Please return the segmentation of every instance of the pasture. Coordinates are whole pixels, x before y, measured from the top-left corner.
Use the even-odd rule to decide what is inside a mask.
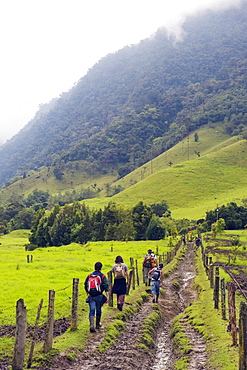
[[[75,244],[59,247],[40,248],[30,252],[25,251],[25,245],[28,241],[28,230],[17,230],[1,237],[0,254],[1,252],[0,263],[1,294],[0,305],[0,325],[6,324],[11,325],[15,325],[15,306],[18,299],[23,298],[27,309],[28,323],[33,324],[35,320],[36,311],[39,303],[42,298],[44,299],[44,306],[46,306],[48,301],[48,292],[52,289],[56,291],[55,303],[56,301],[55,319],[70,316],[72,288],[72,282],[74,277],[80,279],[80,308],[86,307],[85,301],[84,282],[86,275],[93,271],[95,262],[100,261],[103,263],[103,267],[102,272],[107,273],[111,268],[117,255],[121,255],[128,265],[130,257],[138,260],[138,264],[141,274],[141,265],[144,255],[149,248],[158,249],[160,253],[165,253],[171,249],[168,246],[168,239],[159,241],[119,242],[91,242],[84,245]],[[27,263],[27,255],[32,255],[33,262]],[[44,319],[46,314],[46,310],[42,310],[42,318]]]

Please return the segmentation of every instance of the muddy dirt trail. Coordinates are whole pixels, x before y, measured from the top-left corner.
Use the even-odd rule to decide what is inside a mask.
[[[180,262],[177,270],[164,280],[163,285],[164,294],[160,298],[159,303],[162,313],[162,319],[156,334],[155,348],[151,350],[151,355],[137,347],[137,339],[140,332],[140,326],[144,319],[153,311],[152,306],[152,300],[151,295],[148,302],[143,303],[140,311],[131,318],[126,324],[126,328],[114,345],[105,353],[95,355],[95,350],[100,342],[101,338],[100,332],[91,335],[86,349],[74,363],[64,362],[61,356],[56,361],[49,369],[65,370],[87,370],[92,369],[105,370],[109,369],[113,370],[121,369],[130,370],[134,369],[167,370],[173,370],[174,366],[175,356],[173,352],[171,340],[169,335],[172,319],[183,311],[193,301],[197,299],[197,295],[193,288],[193,280],[196,273],[194,263],[194,253],[193,244],[190,243],[184,258]],[[193,348],[190,354],[190,359],[189,370],[206,370],[206,357],[205,344],[200,335],[184,320],[184,329],[190,340]]]

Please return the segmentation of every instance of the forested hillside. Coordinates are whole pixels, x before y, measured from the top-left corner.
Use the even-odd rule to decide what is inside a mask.
[[[58,172],[60,162],[84,160],[97,171],[117,169],[120,178],[147,161],[168,149],[192,131],[208,122],[223,121],[226,133],[233,135],[242,133],[245,138],[247,119],[246,67],[247,61],[247,5],[245,1],[240,9],[233,8],[227,11],[215,12],[208,11],[199,16],[187,19],[183,27],[183,37],[179,40],[169,37],[165,29],[159,29],[154,36],[102,58],[72,89],[41,108],[34,119],[18,134],[6,143],[0,150],[0,182],[1,186],[16,175],[22,175],[30,169],[56,164]]]

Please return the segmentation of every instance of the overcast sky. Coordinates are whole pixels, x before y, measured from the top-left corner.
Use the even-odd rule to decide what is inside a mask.
[[[2,0],[0,6],[0,46],[1,50],[0,71],[0,143],[4,142],[18,132],[29,120],[33,118],[40,104],[44,104],[68,90],[102,57],[127,45],[136,43],[152,34],[161,26],[173,27],[177,24],[182,24],[185,16],[194,12],[209,8],[219,8],[240,4],[242,0],[149,0],[16,0]]]

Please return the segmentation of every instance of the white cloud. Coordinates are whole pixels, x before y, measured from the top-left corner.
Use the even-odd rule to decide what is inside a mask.
[[[126,45],[135,43],[151,35],[160,26],[165,25],[172,27],[183,20],[184,16],[198,10],[215,7],[225,7],[231,4],[238,5],[242,0],[231,2],[224,0],[175,0],[171,2],[156,0],[149,1],[131,0],[122,1],[110,0],[93,0],[89,1],[77,0],[8,0],[0,3],[0,45],[1,49],[0,88],[1,109],[0,114],[0,142],[9,138],[23,127],[34,115],[40,103],[45,103],[67,90],[86,73],[88,69],[102,57],[121,48]]]

